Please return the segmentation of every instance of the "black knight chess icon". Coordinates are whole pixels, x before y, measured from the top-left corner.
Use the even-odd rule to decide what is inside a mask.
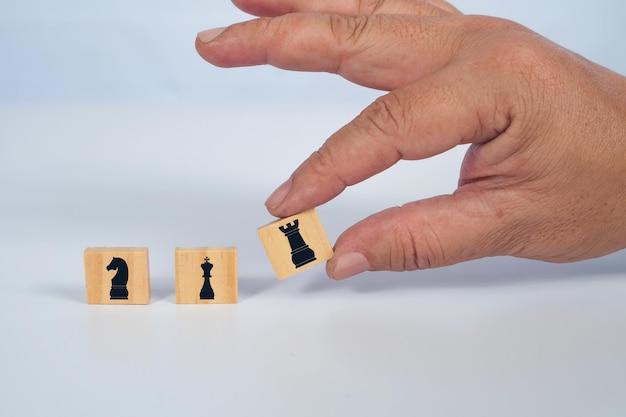
[[[205,257],[205,261],[201,266],[203,272],[204,284],[200,292],[200,299],[207,299],[211,300],[215,298],[215,295],[210,283],[211,273],[213,266],[209,261],[209,257]]]
[[[299,222],[297,219],[292,222],[278,228],[288,239],[291,248],[292,262],[296,268],[298,268],[316,260],[315,253],[305,242],[300,233],[299,226]]]
[[[106,267],[107,271],[115,270],[117,271],[115,275],[112,279],[112,284],[110,292],[110,300],[127,300],[129,294],[127,289],[128,275],[128,266],[124,259],[115,257],[113,257],[109,265]]]

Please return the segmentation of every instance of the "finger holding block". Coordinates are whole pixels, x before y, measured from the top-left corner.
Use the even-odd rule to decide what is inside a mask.
[[[233,247],[213,248],[175,248],[176,304],[237,304],[238,294],[237,249]]]
[[[333,254],[333,250],[315,210],[311,209],[299,214],[275,221],[257,230],[259,236],[277,276],[281,280],[293,275],[331,258]]]
[[[147,248],[112,248],[92,247],[86,249],[84,253],[85,274],[88,304],[150,304],[149,257]]]

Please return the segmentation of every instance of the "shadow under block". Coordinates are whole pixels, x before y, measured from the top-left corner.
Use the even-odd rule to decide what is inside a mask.
[[[257,230],[259,236],[277,276],[281,280],[327,260],[333,256],[333,250],[315,210],[311,209],[302,213],[275,221]]]
[[[85,273],[88,304],[149,304],[150,300],[149,260],[148,249],[139,247],[133,248],[111,248],[102,247],[98,248],[87,248],[84,253]]]
[[[219,247],[207,248],[175,248],[176,304],[237,304],[238,293],[237,249],[233,247]]]

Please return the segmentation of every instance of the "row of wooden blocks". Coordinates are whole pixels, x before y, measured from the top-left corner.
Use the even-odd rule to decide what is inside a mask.
[[[148,248],[114,248],[92,247],[85,250],[84,255],[87,302],[91,304],[146,304],[150,303],[149,253]],[[180,304],[224,304],[237,303],[238,294],[237,247],[203,247],[201,248],[176,248],[174,257],[175,267],[176,302]],[[296,215],[275,221],[257,230],[259,236],[277,276],[281,280],[331,258],[333,250],[314,209]]]

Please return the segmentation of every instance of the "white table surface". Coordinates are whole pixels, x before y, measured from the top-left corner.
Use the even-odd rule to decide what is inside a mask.
[[[177,416],[182,415],[353,416],[624,416],[626,409],[626,252],[576,264],[558,265],[508,258],[487,259],[441,269],[403,273],[370,273],[338,283],[327,278],[321,265],[283,281],[277,281],[256,234],[256,228],[272,220],[263,207],[264,198],[331,132],[354,115],[355,107],[247,108],[243,106],[11,106],[0,107],[0,184],[3,191],[0,219],[2,301],[0,305],[0,416]],[[416,198],[452,190],[462,149],[429,161],[403,164],[350,190],[317,210],[331,240],[352,223],[379,209]],[[99,306],[86,304],[82,253],[87,246],[149,246],[153,302],[146,306]],[[176,246],[238,246],[240,301],[237,305],[175,305],[173,254]]]

